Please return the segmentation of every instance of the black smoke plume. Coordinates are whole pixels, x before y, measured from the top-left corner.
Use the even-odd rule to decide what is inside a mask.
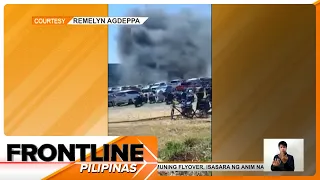
[[[211,76],[211,21],[210,17],[203,17],[188,10],[184,10],[173,14],[167,13],[160,9],[135,9],[129,12],[127,16],[142,17],[150,17],[143,25],[133,26],[121,26],[117,37],[118,51],[122,68],[121,75],[121,83],[129,84],[148,83],[153,83],[159,81],[165,81],[180,78],[184,79],[205,76]]]

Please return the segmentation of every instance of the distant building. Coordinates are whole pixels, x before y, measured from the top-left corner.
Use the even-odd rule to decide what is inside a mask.
[[[119,85],[119,83],[121,76],[121,67],[120,69],[121,65],[119,64],[108,64],[108,86],[110,87],[114,86]]]

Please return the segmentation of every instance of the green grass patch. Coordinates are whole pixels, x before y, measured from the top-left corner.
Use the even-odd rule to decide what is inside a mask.
[[[184,162],[182,161],[191,162],[210,162],[211,160],[211,136],[210,138],[204,137],[206,138],[186,138],[185,140],[181,141],[170,141],[165,144],[164,148],[160,149],[159,153],[159,157],[162,161],[169,162]],[[212,172],[204,172],[199,171],[195,172],[163,172],[159,173],[162,175],[177,176],[210,176]]]

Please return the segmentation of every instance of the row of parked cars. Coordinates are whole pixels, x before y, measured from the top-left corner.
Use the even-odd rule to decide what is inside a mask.
[[[108,102],[109,106],[115,106],[115,105],[119,106],[123,104],[132,104],[134,103],[134,99],[142,93],[158,92],[160,91],[164,92],[183,91],[187,89],[192,89],[195,91],[199,88],[207,85],[211,85],[211,78],[207,78],[203,77],[204,78],[193,78],[185,80],[179,79],[175,79],[168,82],[162,81],[164,82],[151,83],[147,85],[141,85],[141,84],[130,86],[125,86],[113,87],[109,88],[108,95]]]

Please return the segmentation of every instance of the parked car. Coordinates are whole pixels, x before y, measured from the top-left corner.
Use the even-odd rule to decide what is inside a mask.
[[[121,89],[121,91],[132,90],[131,88],[134,86],[126,85],[126,86],[122,86]]]
[[[202,85],[200,79],[198,78],[192,78],[187,80],[186,79],[187,86],[188,88],[192,88],[194,92],[195,91],[196,91],[200,88],[201,88]]]
[[[129,86],[129,88],[125,90],[132,90],[136,91],[141,92],[141,88],[134,86]]]
[[[108,95],[112,95],[116,93],[116,91],[109,90],[108,93]]]
[[[140,89],[144,87],[143,86],[142,84],[137,84],[139,85],[133,85],[136,87]]]
[[[181,79],[174,79],[176,80],[172,80],[171,79],[170,84],[173,88],[175,88],[180,85],[181,85],[182,81]]]
[[[160,87],[156,90],[159,91],[160,91],[160,90],[166,93],[172,92],[174,89],[171,85],[167,85],[167,86]]]
[[[117,93],[116,92],[115,99],[115,104],[119,106],[123,104],[133,104],[135,98],[141,94],[137,91],[131,90],[124,90],[126,91],[121,91]]]
[[[195,91],[201,87],[201,80],[200,82],[199,78],[193,78],[189,79],[185,81],[182,82],[181,85],[177,86],[176,89],[178,91],[183,91],[187,89],[191,89],[190,88],[194,91]]]
[[[112,107],[115,106],[115,95],[113,94],[109,94],[108,97],[108,107]]]
[[[147,87],[143,88],[142,87],[141,92],[144,94],[149,94],[151,91],[151,89]]]
[[[121,87],[113,87],[112,86],[111,91],[117,92],[121,90]]]
[[[152,91],[155,91],[161,87],[163,87],[167,86],[167,83],[165,82],[157,82],[159,83],[154,83],[151,88]]]
[[[202,77],[204,78],[199,78],[200,82],[201,82],[202,86],[206,86],[211,85],[212,81],[211,77]]]

